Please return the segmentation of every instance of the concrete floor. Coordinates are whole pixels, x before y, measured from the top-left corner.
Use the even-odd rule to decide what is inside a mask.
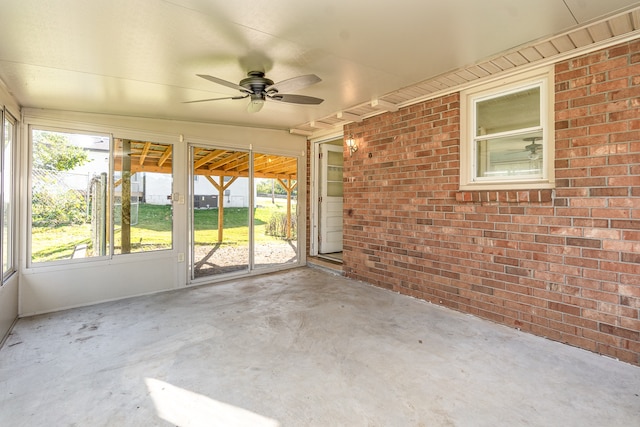
[[[340,277],[316,268],[300,268],[289,271],[89,307],[20,320],[0,352],[0,426],[6,426],[340,426],[640,426],[640,368]]]

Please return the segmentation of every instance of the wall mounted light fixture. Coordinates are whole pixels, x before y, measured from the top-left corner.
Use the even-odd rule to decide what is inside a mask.
[[[358,150],[358,147],[352,134],[351,134],[345,141],[350,153],[350,157],[351,156]]]

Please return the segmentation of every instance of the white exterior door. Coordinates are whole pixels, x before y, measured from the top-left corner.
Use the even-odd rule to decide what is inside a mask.
[[[321,144],[321,173],[320,186],[321,188],[319,204],[320,208],[319,229],[319,253],[323,254],[339,252],[343,251],[343,154],[342,147],[328,144]]]

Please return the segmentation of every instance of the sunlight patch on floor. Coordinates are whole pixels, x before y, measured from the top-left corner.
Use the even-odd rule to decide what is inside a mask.
[[[157,413],[159,417],[177,426],[189,426],[193,427],[218,425],[232,427],[242,427],[246,426],[261,427],[279,427],[280,423],[271,419],[241,408],[215,400],[197,393],[187,390],[153,378],[146,378],[145,383],[156,408]]]

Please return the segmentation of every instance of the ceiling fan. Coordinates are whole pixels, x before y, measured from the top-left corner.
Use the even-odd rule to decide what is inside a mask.
[[[539,159],[541,154],[542,144],[537,142],[544,138],[537,136],[523,138],[522,140],[529,143],[529,144],[522,148],[512,149],[505,150],[505,155],[509,156],[513,156],[522,157],[526,154],[528,159],[534,161]]]
[[[525,146],[525,150],[529,151],[528,159],[532,160],[538,160],[540,156],[540,152],[538,151],[542,146],[542,144],[535,142],[543,139],[540,137],[528,137],[523,139],[523,140],[527,142],[531,142],[529,145]]]
[[[317,105],[323,102],[323,99],[302,95],[290,94],[281,92],[295,91],[306,87],[321,81],[319,77],[313,74],[304,75],[287,79],[277,83],[265,77],[265,73],[261,71],[249,71],[247,76],[237,84],[215,77],[209,75],[197,74],[197,76],[210,81],[230,88],[239,90],[242,95],[227,97],[206,99],[184,102],[187,103],[193,103],[231,99],[241,99],[250,98],[250,102],[247,109],[250,112],[257,112],[261,110],[266,100],[271,100],[288,103]]]

